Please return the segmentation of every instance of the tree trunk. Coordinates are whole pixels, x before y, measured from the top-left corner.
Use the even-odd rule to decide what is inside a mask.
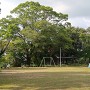
[[[2,56],[8,47],[10,43],[10,40],[9,40],[5,47],[0,51],[0,58]]]
[[[30,66],[31,60],[30,55],[28,49],[26,49],[26,55],[27,63],[25,63],[29,66]]]

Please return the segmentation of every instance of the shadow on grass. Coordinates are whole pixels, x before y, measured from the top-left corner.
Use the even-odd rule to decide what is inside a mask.
[[[67,90],[67,89],[70,90],[75,90],[73,89],[78,88],[78,90],[81,90],[79,89],[85,90],[86,87],[88,89],[86,90],[90,90],[90,72],[33,72],[31,73],[0,73],[0,90],[3,90],[1,89],[6,90],[4,89],[9,90],[57,90],[55,89],[60,90],[60,89],[64,90],[62,89]]]

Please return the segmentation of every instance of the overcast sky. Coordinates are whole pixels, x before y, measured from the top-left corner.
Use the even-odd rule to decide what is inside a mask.
[[[69,20],[73,26],[78,27],[80,27],[85,28],[90,27],[90,0],[31,0],[34,1],[38,2],[42,5],[49,6],[51,6],[55,11],[63,13],[68,14],[69,18]],[[5,17],[5,16],[10,14],[8,13],[14,8],[21,3],[28,1],[32,1],[30,0],[0,0],[1,4],[0,6],[1,10],[0,18]]]

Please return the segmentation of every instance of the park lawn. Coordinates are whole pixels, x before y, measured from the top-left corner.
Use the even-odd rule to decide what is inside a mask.
[[[3,70],[0,72],[0,90],[90,90],[90,68],[86,67],[38,67],[40,68],[36,67],[32,67],[34,68],[14,68]]]

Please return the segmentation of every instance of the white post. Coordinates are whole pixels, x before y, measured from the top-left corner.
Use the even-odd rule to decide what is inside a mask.
[[[60,49],[60,68],[61,66],[61,47]]]

